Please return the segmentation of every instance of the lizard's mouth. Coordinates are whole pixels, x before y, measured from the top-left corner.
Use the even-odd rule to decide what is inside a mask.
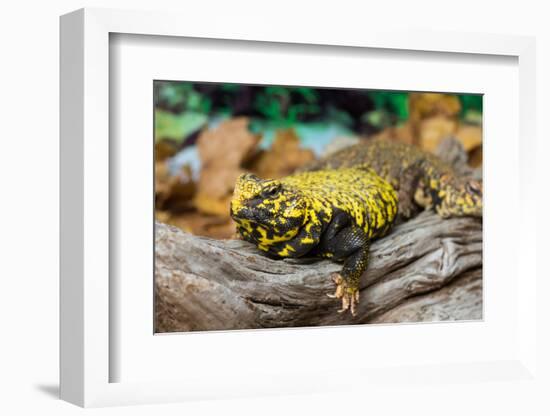
[[[230,216],[236,221],[244,220],[261,224],[269,219],[268,213],[264,210],[253,207],[251,207],[242,204],[237,201],[232,201],[230,209]]]

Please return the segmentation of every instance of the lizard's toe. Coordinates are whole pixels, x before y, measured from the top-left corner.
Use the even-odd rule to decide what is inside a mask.
[[[338,310],[338,313],[342,313],[349,310],[353,316],[356,316],[356,311],[359,300],[359,290],[355,288],[348,287],[345,281],[340,274],[333,274],[332,279],[337,286],[334,294],[326,294],[332,298],[342,299],[342,304],[341,309]]]
[[[344,280],[340,274],[335,272],[332,276],[333,283],[334,282],[337,286],[335,291],[336,292],[327,294],[328,297],[333,298],[342,298],[344,294]]]
[[[342,308],[338,310],[338,313],[342,313],[349,310],[352,316],[356,316],[357,312],[357,307],[359,300],[359,292],[358,290],[354,292],[346,291],[342,297]]]

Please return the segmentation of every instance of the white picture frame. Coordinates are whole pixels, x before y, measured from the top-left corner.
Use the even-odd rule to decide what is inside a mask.
[[[537,380],[536,347],[536,307],[535,298],[536,276],[534,250],[536,219],[528,208],[535,194],[530,177],[534,176],[535,106],[535,43],[532,37],[459,33],[434,33],[418,31],[392,32],[371,28],[329,34],[320,27],[313,26],[307,31],[291,27],[281,32],[276,25],[264,24],[257,26],[243,18],[237,33],[234,21],[222,20],[207,26],[188,18],[182,26],[182,17],[172,13],[127,11],[100,9],[82,9],[61,17],[61,356],[61,398],[81,406],[98,406],[190,400],[200,398],[244,397],[266,394],[289,394],[329,391],[382,383],[393,383],[396,377],[406,383],[411,368],[370,367],[359,371],[350,379],[343,377],[346,369],[323,369],[327,382],[322,382],[319,373],[297,368],[290,381],[288,373],[271,374],[260,381],[223,373],[216,382],[206,376],[181,376],[178,380],[113,381],[111,368],[119,358],[111,346],[112,331],[110,311],[115,310],[109,278],[113,265],[109,250],[110,232],[114,219],[110,217],[110,174],[115,168],[109,152],[110,126],[109,122],[110,76],[109,68],[110,34],[121,34],[259,42],[277,42],[284,50],[285,44],[330,45],[336,48],[362,48],[435,52],[442,54],[499,55],[517,58],[519,71],[519,134],[519,205],[515,208],[521,221],[517,236],[518,273],[522,271],[515,307],[517,331],[514,335],[517,345],[510,354],[493,361],[484,358],[467,362],[415,363],[413,380],[425,382],[459,380],[476,383],[486,380]],[[271,336],[285,336],[280,332]],[[217,334],[228,338],[230,334]]]

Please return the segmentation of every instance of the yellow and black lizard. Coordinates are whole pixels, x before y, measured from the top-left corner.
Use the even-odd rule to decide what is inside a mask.
[[[343,261],[343,269],[334,278],[337,288],[333,296],[342,300],[341,312],[349,309],[354,316],[359,298],[359,280],[368,265],[370,240],[387,235],[393,224],[399,209],[404,217],[410,216],[413,204],[435,209],[442,217],[468,215],[481,216],[481,184],[477,181],[460,179],[451,168],[436,157],[411,146],[390,142],[375,141],[352,146],[310,166],[304,171],[277,180],[261,179],[251,174],[241,175],[237,181],[230,209],[231,214],[243,239],[253,243],[261,250],[276,258],[311,256]]]
[[[433,209],[443,218],[455,216],[467,216],[482,217],[482,183],[478,180],[463,177],[457,174],[452,167],[433,154],[426,152],[415,146],[388,140],[373,140],[347,147],[305,167],[304,171],[313,171],[323,169],[337,169],[354,166],[366,166],[372,169],[379,175],[390,183],[398,193],[399,205],[399,215],[405,218],[410,218],[415,211],[417,206],[427,209]]]

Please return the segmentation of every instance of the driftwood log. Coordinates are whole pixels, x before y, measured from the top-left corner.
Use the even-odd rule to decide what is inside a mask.
[[[253,245],[241,240],[216,240],[189,235],[174,227],[156,223],[155,287],[156,291],[155,313],[156,331],[161,332],[350,324],[354,323],[447,320],[468,320],[481,318],[482,280],[482,242],[481,221],[470,218],[441,219],[435,214],[424,212],[412,220],[396,227],[390,235],[373,243],[371,251],[371,263],[361,282],[361,301],[355,317],[348,313],[338,314],[339,302],[326,296],[335,290],[330,274],[341,269],[341,264],[325,260],[273,260],[264,256]]]
[[[190,235],[172,226],[156,223],[155,240],[155,332],[169,332],[377,323],[414,322],[452,320],[473,320],[482,318],[482,220],[471,218],[442,219],[432,212],[424,212],[413,219],[395,227],[389,235],[373,243],[371,249],[371,261],[361,280],[360,303],[355,318],[349,313],[339,314],[340,302],[327,296],[335,288],[330,276],[341,269],[341,264],[319,259],[273,260],[264,256],[253,245],[241,240],[216,240]],[[442,144],[441,155],[459,168],[461,164],[464,174],[476,173],[463,166],[462,148],[449,140]]]

